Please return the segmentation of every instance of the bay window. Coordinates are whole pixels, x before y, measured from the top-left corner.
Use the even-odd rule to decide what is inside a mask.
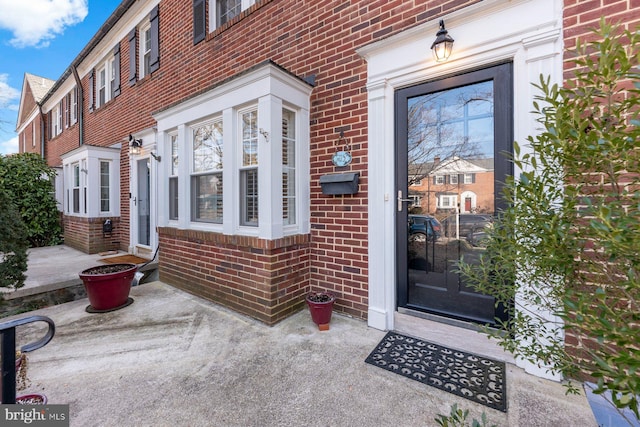
[[[243,235],[269,239],[310,232],[310,206],[309,115],[311,86],[272,63],[265,63],[211,90],[154,115],[160,137],[165,143],[159,146],[163,158],[171,158],[172,162],[162,162],[159,172],[161,176],[160,183],[169,187],[160,192],[158,225],[216,232],[229,235]]]
[[[118,216],[120,203],[119,196],[120,173],[120,148],[115,148],[84,145],[62,155],[64,187],[68,189],[65,193],[64,212],[68,216],[103,217]]]

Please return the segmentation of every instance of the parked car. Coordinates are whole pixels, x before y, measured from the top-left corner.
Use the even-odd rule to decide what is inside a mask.
[[[409,215],[408,222],[410,236],[416,234],[424,235],[429,241],[438,239],[441,235],[442,227],[439,221],[431,215]]]
[[[481,231],[493,222],[493,218],[491,215],[479,214],[459,214],[459,237],[462,238],[467,236],[472,233]],[[445,236],[456,237],[456,215],[454,214],[444,219],[441,224],[444,231]]]
[[[475,247],[486,247],[489,239],[489,237],[486,231],[476,231],[468,234],[466,238],[471,245]]]

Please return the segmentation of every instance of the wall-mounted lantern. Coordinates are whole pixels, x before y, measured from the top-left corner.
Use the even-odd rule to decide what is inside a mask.
[[[129,136],[129,151],[130,155],[139,155],[141,152],[142,143],[142,139],[135,139],[130,133]]]
[[[445,28],[444,20],[440,20],[439,25],[440,28],[436,35],[436,39],[431,46],[432,51],[435,58],[437,62],[443,62],[447,60],[451,54],[454,41],[452,37],[448,35],[448,32]]]

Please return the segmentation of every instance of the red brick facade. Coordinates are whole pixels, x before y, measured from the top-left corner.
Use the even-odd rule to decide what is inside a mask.
[[[82,76],[83,92],[84,144],[106,146],[126,140],[128,134],[154,125],[152,113],[197,94],[265,60],[271,60],[301,78],[315,74],[316,84],[311,97],[311,236],[297,236],[294,246],[271,242],[261,255],[261,272],[238,277],[246,281],[213,274],[225,259],[214,256],[201,267],[210,274],[187,273],[189,263],[202,263],[200,253],[214,254],[230,245],[237,261],[261,245],[253,241],[242,247],[227,243],[228,237],[204,232],[195,240],[191,234],[162,229],[160,236],[161,279],[195,293],[216,300],[271,324],[302,305],[301,295],[311,288],[333,290],[338,296],[337,310],[366,319],[368,266],[367,255],[367,135],[366,62],[354,51],[359,47],[394,34],[443,14],[477,2],[473,0],[443,4],[435,1],[408,2],[402,1],[326,1],[262,0],[207,36],[203,42],[193,45],[192,8],[177,0],[162,0],[159,4],[160,36],[160,69],[131,85],[127,84],[129,65],[129,44],[126,38],[118,41],[120,46],[121,94],[90,113],[88,104],[89,75]],[[318,183],[320,175],[336,171],[331,160],[340,130],[351,142],[352,165],[344,169],[361,172],[358,195],[335,197],[323,195]],[[102,219],[80,220],[68,219],[64,222],[66,243],[92,253],[109,245],[108,241],[87,237],[96,231],[90,224],[101,224]],[[129,208],[129,161],[127,145],[123,144],[121,159],[121,215],[118,222],[120,249],[128,248]],[[46,155],[51,165],[59,166],[61,155],[79,146],[79,130],[76,124],[46,143]],[[280,297],[278,265],[282,263],[296,271],[296,281],[289,283],[286,298]]]
[[[91,254],[117,249],[121,246],[120,242],[123,232],[118,218],[108,218],[112,221],[113,231],[110,233],[103,233],[103,223],[107,218],[94,218],[78,217],[65,215],[63,218],[63,225],[65,233],[65,244],[81,251]]]
[[[435,1],[260,0],[194,45],[192,3],[179,0],[160,0],[159,5],[159,69],[130,84],[129,79],[130,44],[127,35],[103,47],[107,52],[119,45],[120,94],[99,107],[90,110],[89,97],[97,89],[91,77],[95,64],[81,56],[76,64],[82,83],[82,136],[79,121],[45,143],[45,154],[51,166],[61,166],[61,156],[83,144],[106,147],[121,142],[120,169],[120,218],[113,218],[116,231],[111,239],[102,238],[102,218],[65,218],[65,243],[88,252],[110,249],[115,241],[123,251],[129,248],[130,209],[128,135],[152,128],[156,123],[152,114],[178,104],[208,90],[268,59],[298,77],[314,77],[315,82],[310,101],[310,211],[311,233],[271,241],[168,227],[159,228],[160,279],[190,292],[221,303],[271,324],[303,306],[302,295],[310,289],[329,289],[337,295],[336,310],[364,319],[368,312],[369,249],[368,234],[369,172],[368,143],[367,63],[355,50],[479,2],[480,0]],[[594,24],[602,13],[634,23],[640,21],[640,0],[608,1],[585,1],[567,0],[564,7],[564,38],[568,48]],[[338,171],[360,172],[359,192],[354,195],[328,196],[321,193],[319,176]],[[349,141],[353,162],[345,168],[336,168],[331,162],[341,130]],[[129,2],[133,11],[141,2]]]
[[[194,294],[218,302],[270,324],[277,322],[301,308],[304,302],[304,296],[308,290],[310,271],[310,235],[299,235],[270,241],[243,236],[226,236],[222,234],[189,230],[180,230],[166,227],[159,229],[161,246],[160,261],[160,274],[163,281]]]

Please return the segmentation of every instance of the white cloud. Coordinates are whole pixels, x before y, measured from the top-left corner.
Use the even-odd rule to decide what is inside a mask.
[[[71,26],[83,21],[88,12],[87,0],[0,0],[0,27],[12,32],[14,37],[10,40],[10,44],[19,48],[31,46],[36,47],[47,47],[50,40],[63,33],[66,27]]]
[[[12,138],[8,140],[2,141],[0,141],[0,154],[7,154],[18,153],[19,149],[19,144],[18,137],[17,135]]]
[[[8,74],[0,74],[0,108],[12,108],[11,102],[20,98],[20,91],[16,89],[11,87],[7,82],[8,78]]]

